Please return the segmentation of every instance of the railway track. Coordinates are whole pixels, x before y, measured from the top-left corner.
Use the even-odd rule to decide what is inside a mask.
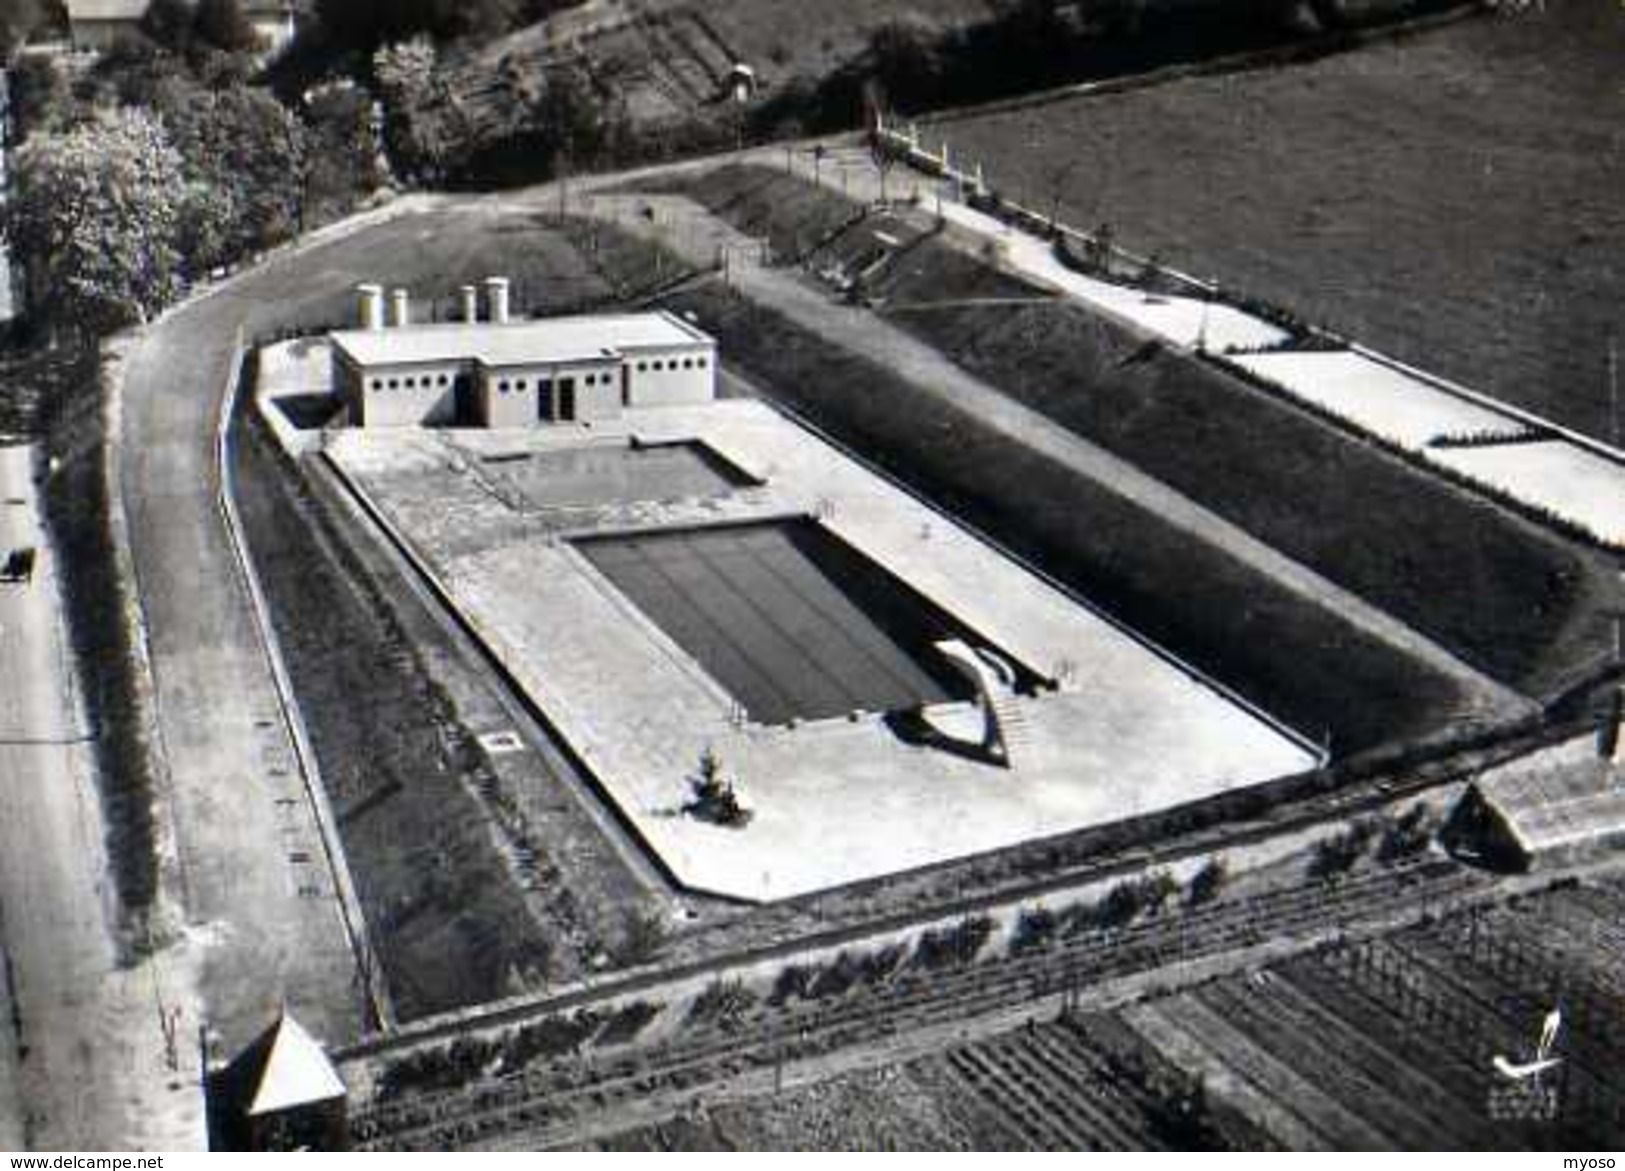
[[[1171,961],[1216,956],[1280,938],[1309,937],[1345,925],[1414,912],[1420,891],[1437,900],[1467,893],[1492,881],[1453,864],[1429,859],[1387,871],[1375,870],[1330,887],[1316,886],[1209,906],[1187,916],[1166,916],[1116,932],[1078,932],[1042,949],[932,972],[907,967],[878,986],[858,985],[841,999],[758,1004],[730,1022],[686,1030],[674,1039],[606,1054],[588,1050],[462,1088],[416,1093],[399,1102],[379,1101],[355,1115],[351,1135],[362,1149],[436,1149],[489,1142],[522,1130],[528,1146],[568,1146],[622,1107],[664,1100],[675,1110],[701,1090],[753,1071],[769,1070],[852,1047],[871,1047],[920,1030],[1006,1011],[1026,1001],[1161,967]]]

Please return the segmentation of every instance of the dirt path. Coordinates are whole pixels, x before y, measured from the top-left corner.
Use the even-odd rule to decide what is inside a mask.
[[[997,430],[1167,519],[1170,523],[1215,544],[1238,559],[1340,615],[1365,632],[1399,648],[1457,680],[1485,713],[1529,711],[1530,702],[1468,666],[1444,648],[1181,494],[961,369],[939,352],[865,310],[844,306],[800,280],[792,270],[765,268],[760,262],[761,246],[718,220],[690,200],[669,196],[615,196],[599,194],[586,204],[591,214],[663,243],[694,264],[709,264],[726,255],[728,281],[750,299],[793,320],[837,346],[868,359],[931,391],[951,406],[980,417]],[[653,208],[653,220],[639,214],[642,208]]]
[[[201,1149],[205,1143],[195,1044],[196,1014],[191,971],[195,949],[186,940],[137,966],[121,968],[109,919],[111,898],[91,746],[71,681],[56,578],[35,507],[27,449],[0,450],[0,550],[28,544],[41,549],[37,572],[30,584],[0,585],[0,780],[0,901],[4,914],[4,945],[15,1004],[7,1007],[0,988],[0,1149]],[[173,1017],[178,1042],[171,1067],[159,1015],[160,1002]]]

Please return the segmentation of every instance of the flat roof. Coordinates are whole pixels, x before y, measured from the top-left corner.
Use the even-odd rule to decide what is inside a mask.
[[[480,323],[435,323],[371,330],[346,330],[331,334],[333,343],[362,366],[475,360],[490,367],[587,361],[616,356],[624,351],[713,342],[710,336],[665,311],[634,314],[581,315],[517,321],[506,324]]]

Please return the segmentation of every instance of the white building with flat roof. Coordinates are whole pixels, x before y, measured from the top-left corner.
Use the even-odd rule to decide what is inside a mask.
[[[385,315],[381,288],[362,286],[362,328],[332,333],[333,384],[357,427],[457,425],[512,428],[548,423],[590,423],[618,418],[625,408],[692,405],[715,399],[717,346],[713,338],[667,311],[516,320],[509,318],[506,283],[497,278],[487,282],[489,319],[478,322],[472,287],[464,290],[465,321],[413,325],[406,294],[397,290]]]

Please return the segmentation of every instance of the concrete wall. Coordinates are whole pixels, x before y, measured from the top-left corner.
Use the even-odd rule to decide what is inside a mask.
[[[538,419],[537,395],[539,379],[533,374],[510,371],[481,370],[476,378],[477,417],[482,425],[491,428],[520,428],[534,426]]]
[[[452,424],[456,419],[456,384],[462,368],[459,364],[444,364],[378,366],[367,369],[359,392],[363,407],[356,424],[371,427],[438,425]]]
[[[716,357],[714,344],[697,342],[691,345],[654,349],[641,349],[627,356],[628,378],[626,404],[635,407],[693,405],[712,401],[716,396]]]

